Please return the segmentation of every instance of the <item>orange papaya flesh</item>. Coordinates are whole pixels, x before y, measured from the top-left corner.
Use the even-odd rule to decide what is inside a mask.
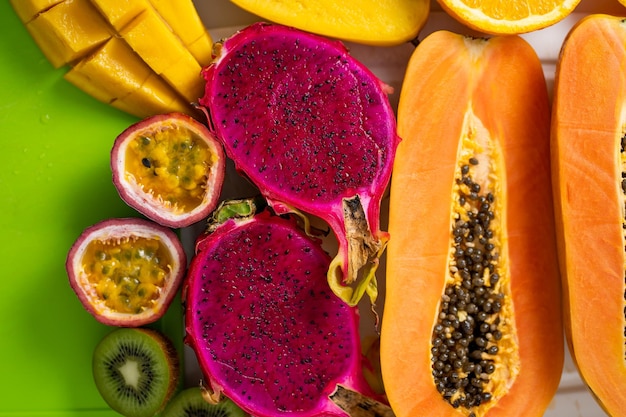
[[[623,17],[595,14],[583,18],[571,29],[564,42],[557,66],[552,119],[552,169],[558,243],[563,286],[565,332],[570,351],[581,376],[603,408],[611,415],[622,415],[626,409],[626,321],[625,303],[626,299],[625,267],[626,193],[624,181],[626,177],[626,77],[626,21]]]
[[[389,403],[398,417],[429,416],[541,416],[557,390],[564,357],[558,264],[556,260],[549,149],[550,107],[546,84],[539,59],[529,44],[517,36],[476,39],[440,30],[426,37],[414,52],[407,67],[398,108],[398,131],[402,139],[396,155],[390,193],[389,229],[391,237],[387,253],[386,296],[381,331],[381,363],[383,380]]]

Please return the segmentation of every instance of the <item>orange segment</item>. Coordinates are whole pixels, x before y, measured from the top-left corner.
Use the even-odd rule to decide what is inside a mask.
[[[521,34],[547,27],[563,19],[571,13],[581,0],[437,0],[444,10],[457,20],[469,27],[485,33],[494,34]]]

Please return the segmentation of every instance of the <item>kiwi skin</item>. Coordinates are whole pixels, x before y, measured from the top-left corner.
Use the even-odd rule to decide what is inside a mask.
[[[112,409],[126,417],[152,417],[162,411],[177,389],[180,378],[180,365],[179,356],[173,343],[163,334],[159,331],[147,328],[116,328],[104,337],[95,348],[93,355],[92,368],[95,385],[104,400]],[[120,367],[128,365],[130,360],[138,365],[129,367],[139,372],[138,387],[133,387],[126,383]]]
[[[213,404],[206,401],[203,395],[203,389],[200,386],[187,388],[175,396],[166,407],[160,417],[247,417],[248,415],[228,398],[224,397],[217,404]]]

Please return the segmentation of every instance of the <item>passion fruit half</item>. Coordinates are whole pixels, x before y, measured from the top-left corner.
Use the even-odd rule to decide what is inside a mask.
[[[148,218],[164,226],[175,228],[186,227],[207,217],[217,204],[223,183],[225,168],[225,157],[220,143],[204,124],[189,116],[181,113],[169,113],[149,117],[128,127],[115,140],[111,154],[111,166],[114,184],[121,198],[130,206]]]
[[[180,286],[186,269],[187,259],[181,243],[174,231],[149,220],[138,218],[117,218],[103,221],[85,229],[71,247],[66,260],[66,268],[71,286],[86,310],[100,322],[107,325],[125,327],[137,327],[156,321],[165,313]]]

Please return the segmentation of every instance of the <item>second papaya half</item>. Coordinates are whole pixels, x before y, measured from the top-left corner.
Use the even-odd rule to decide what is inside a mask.
[[[626,382],[625,257],[626,145],[626,21],[622,18],[605,15],[591,15],[579,21],[571,30],[564,43],[557,68],[552,122],[553,168],[557,232],[564,288],[565,328],[570,351],[581,376],[610,416],[626,416]]]
[[[398,128],[402,141],[398,147],[391,185],[386,299],[381,332],[381,360],[383,380],[390,403],[397,417],[456,416],[541,416],[557,390],[563,365],[564,354],[560,292],[550,172],[550,103],[541,64],[533,48],[520,37],[472,38],[440,30],[426,37],[417,47],[408,65],[398,107]]]

